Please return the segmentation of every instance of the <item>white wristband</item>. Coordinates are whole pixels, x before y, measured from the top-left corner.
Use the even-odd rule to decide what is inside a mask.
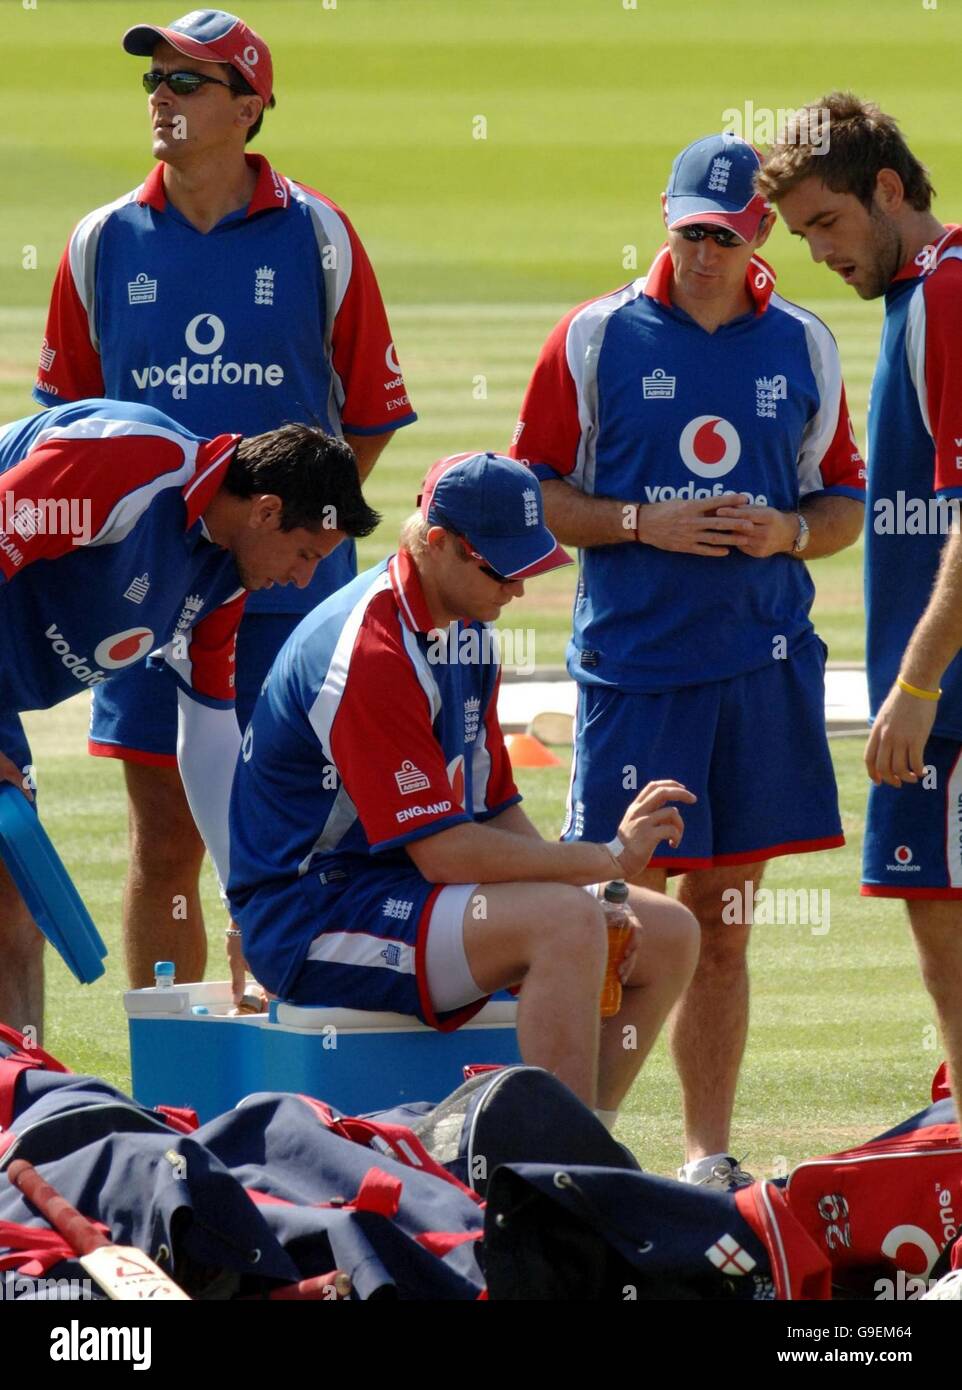
[[[604,847],[616,861],[620,863],[620,855],[624,852],[626,847],[620,839],[617,835],[610,841]]]

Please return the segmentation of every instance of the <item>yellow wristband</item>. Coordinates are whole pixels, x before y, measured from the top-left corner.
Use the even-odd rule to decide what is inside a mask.
[[[942,694],[941,686],[936,692],[923,690],[908,683],[899,674],[896,679],[896,685],[903,691],[917,698],[929,701],[938,701]]]

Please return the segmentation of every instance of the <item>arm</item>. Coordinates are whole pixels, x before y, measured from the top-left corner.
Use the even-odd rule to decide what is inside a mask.
[[[487,827],[492,827],[518,835],[525,836],[544,843],[544,838],[530,820],[520,804],[515,803],[483,823]]]
[[[241,744],[241,737],[233,707],[213,708],[200,703],[178,688],[178,728],[177,751],[178,764],[191,812],[213,862],[222,892],[228,881],[229,861],[228,812],[233,775]]]
[[[377,435],[364,436],[345,432],[344,439],[354,452],[357,463],[359,478],[362,484],[370,474],[375,464],[393,437],[393,430]]]
[[[665,839],[677,846],[685,832],[681,816],[671,802],[693,803],[697,799],[678,782],[663,781],[650,783],[638,795],[624,815],[617,834],[624,847],[615,855],[609,847],[591,842],[558,843],[533,836],[526,815],[523,828],[512,828],[520,823],[509,813],[521,811],[516,805],[486,824],[461,824],[406,844],[405,848],[419,871],[429,882],[446,884],[470,882],[491,883],[530,881],[561,882],[582,886],[616,877],[633,878],[645,868],[656,846]]]
[[[810,540],[804,551],[797,554],[796,559],[807,561],[831,555],[853,544],[861,533],[864,520],[864,504],[850,497],[818,494],[803,499],[798,507],[810,527]],[[795,554],[793,547],[799,528],[797,512],[783,512],[769,507],[727,506],[719,510],[718,516],[744,518],[751,529],[744,537],[734,538],[729,542],[748,555],[761,559],[780,553]]]
[[[82,295],[92,293],[93,274],[99,231],[99,222],[91,229],[86,218],[74,231],[60,261],[52,289],[40,359],[33,395],[43,405],[51,406],[67,401],[104,396],[104,383],[100,356],[91,319],[92,310]],[[73,261],[83,282],[90,280],[88,285],[77,286]]]
[[[744,494],[734,493],[703,500],[676,500],[647,504],[588,496],[569,483],[558,479],[550,479],[542,483],[547,526],[562,543],[583,547],[638,542],[662,549],[717,557],[729,554],[728,546],[750,540],[752,532],[751,509],[740,505],[747,501]]]

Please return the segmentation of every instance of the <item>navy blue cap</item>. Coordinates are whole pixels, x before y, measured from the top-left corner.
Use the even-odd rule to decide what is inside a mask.
[[[426,474],[417,502],[423,518],[463,536],[482,559],[505,578],[525,579],[573,562],[545,525],[540,482],[529,469],[515,460],[493,453],[464,453],[438,460]]]
[[[760,220],[771,207],[763,196],[755,192],[753,180],[761,162],[761,155],[750,143],[732,134],[720,134],[705,137],[689,145],[674,160],[667,190],[667,223],[669,230],[696,223],[705,223],[727,227],[745,241],[753,240]]]

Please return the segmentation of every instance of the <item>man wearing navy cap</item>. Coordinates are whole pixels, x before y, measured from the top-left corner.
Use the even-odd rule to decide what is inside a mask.
[[[610,1123],[673,1003],[689,981],[697,952],[697,925],[684,907],[644,889],[632,890],[632,907],[642,923],[622,972],[625,989],[621,1012],[601,1033],[598,999],[608,950],[599,902],[578,887],[616,878],[639,877],[656,843],[681,840],[684,825],[674,803],[694,800],[682,785],[666,780],[646,787],[618,817],[609,842],[562,844],[543,840],[522,810],[497,717],[498,662],[489,627],[532,578],[570,561],[545,525],[539,488],[521,465],[493,454],[463,454],[439,461],[425,478],[418,513],[405,524],[399,552],[348,585],[306,617],[279,653],[246,732],[231,799],[229,898],[248,962],[262,984],[292,1003],[407,1013],[445,1031],[467,1021],[496,989],[520,984],[519,1043],[524,1061],[552,1070]],[[625,1026],[635,1028],[636,1049],[624,1048]]]
[[[676,156],[662,204],[668,234],[647,275],[575,309],[559,323],[545,344],[526,393],[512,449],[542,479],[548,523],[562,541],[579,546],[581,566],[567,666],[580,688],[566,841],[608,839],[636,788],[653,778],[676,777],[696,793],[683,846],[663,844],[637,882],[664,891],[668,874],[682,874],[678,895],[701,922],[699,968],[673,1020],[672,1047],[684,1091],[687,1144],[682,1180],[727,1187],[752,1181],[730,1153],[730,1123],[748,1019],[747,943],[754,896],[766,859],[843,844],[824,720],[824,648],[808,617],[814,591],[805,562],[851,545],[862,527],[864,472],[850,424],[835,342],[818,318],[773,293],[775,274],[759,255],[775,216],[753,187],[759,153],[737,137],[718,135],[697,140]]]
[[[167,25],[139,24],[125,32],[123,47],[143,60],[136,72],[147,92],[155,167],[140,187],[83,218],[72,234],[54,284],[35,395],[46,406],[102,395],[155,407],[204,437],[228,430],[251,436],[292,421],[316,424],[352,445],[363,481],[396,428],[414,421],[377,283],[361,242],[343,211],[321,194],[276,172],[264,157],[245,152],[275,98],[272,56],[264,39],[235,15],[216,9],[197,9]],[[176,705],[150,671],[135,671],[94,695],[89,752],[123,761],[130,810],[130,861],[124,904],[124,939],[130,983],[149,985],[157,956],[176,961],[178,978],[202,979],[207,947],[197,882],[203,852],[176,767]],[[242,730],[273,656],[304,614],[356,574],[355,545],[347,540],[324,562],[303,594],[277,588],[251,597],[237,638],[237,716]]]

